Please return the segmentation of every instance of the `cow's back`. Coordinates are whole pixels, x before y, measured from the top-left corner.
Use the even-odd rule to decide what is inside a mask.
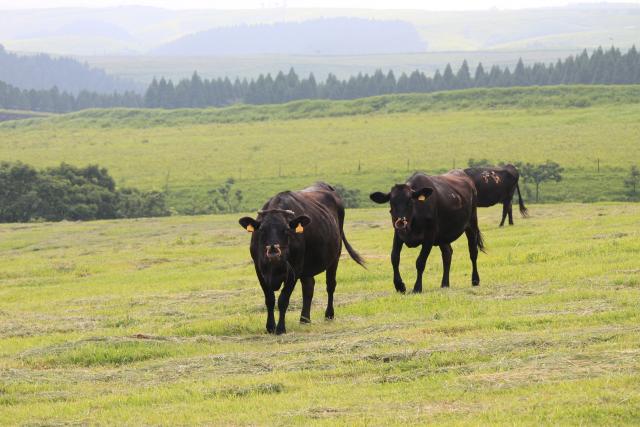
[[[506,201],[511,199],[519,177],[517,169],[512,165],[506,165],[505,167],[493,168],[494,167],[480,168],[469,168],[464,170],[465,174],[471,178],[476,188],[477,194],[477,205],[480,207],[489,207]]]

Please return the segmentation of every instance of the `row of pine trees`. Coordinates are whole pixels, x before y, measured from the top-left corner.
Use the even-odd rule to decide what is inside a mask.
[[[576,57],[572,56],[551,64],[537,63],[525,66],[521,58],[513,70],[496,66],[486,70],[480,62],[473,73],[465,60],[456,72],[448,64],[443,72],[437,71],[432,78],[417,70],[409,74],[403,73],[398,77],[391,71],[385,73],[379,70],[372,74],[359,74],[343,81],[331,73],[325,81],[317,82],[313,74],[301,79],[292,68],[288,73],[279,72],[274,78],[269,73],[250,80],[237,78],[232,82],[229,78],[203,79],[196,73],[189,79],[182,80],[175,84],[170,79],[154,79],[143,96],[130,92],[122,94],[97,94],[82,91],[77,97],[53,88],[48,91],[20,90],[0,82],[0,107],[40,111],[65,112],[91,108],[123,107],[174,108],[224,106],[237,103],[258,104],[273,104],[302,99],[352,99],[394,93],[421,93],[483,87],[535,86],[575,84],[640,84],[640,55],[634,46],[625,53],[614,47],[607,50],[599,48],[589,54],[586,50]]]

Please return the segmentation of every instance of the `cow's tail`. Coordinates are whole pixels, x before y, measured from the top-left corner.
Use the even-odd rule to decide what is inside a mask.
[[[519,208],[521,215],[521,216],[525,218],[529,216],[528,211],[524,204],[523,198],[522,198],[518,183],[516,181],[516,189],[518,194],[519,202]]]
[[[485,245],[483,236],[479,228],[477,228],[477,245],[478,249],[484,253],[486,253],[486,247]]]
[[[345,247],[348,253],[353,260],[363,267],[366,268],[365,261],[360,255],[350,244],[347,240],[343,230],[341,228],[341,237]]]

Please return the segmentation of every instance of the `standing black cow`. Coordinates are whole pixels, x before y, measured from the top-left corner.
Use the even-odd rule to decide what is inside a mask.
[[[484,249],[481,233],[478,227],[476,207],[476,191],[472,181],[460,170],[455,170],[443,175],[433,176],[417,173],[410,177],[406,183],[395,185],[389,193],[375,192],[370,195],[371,200],[381,204],[390,202],[394,236],[391,258],[394,274],[394,285],[397,291],[404,293],[406,289],[399,272],[400,255],[403,244],[412,247],[422,246],[416,262],[417,276],[413,291],[417,293],[422,292],[422,277],[429,254],[433,246],[439,246],[442,254],[443,268],[442,287],[449,287],[449,274],[453,250],[450,244],[466,232],[471,261],[473,265],[472,276],[472,286],[478,286],[480,281],[476,263],[479,249]]]
[[[512,201],[514,193],[517,189],[519,200],[519,206],[520,212],[523,217],[527,217],[528,213],[523,201],[518,184],[519,174],[515,166],[509,164],[502,167],[477,167],[465,169],[464,172],[473,180],[477,190],[478,196],[478,207],[489,207],[499,203],[503,204],[502,218],[500,224],[501,228],[504,225],[505,219],[508,215],[510,225],[513,225],[512,205]]]
[[[364,266],[364,261],[348,242],[344,234],[343,228],[345,212],[343,203],[333,187],[325,183],[318,183],[313,186],[298,192],[287,191],[278,194],[266,202],[256,219],[244,217],[239,220],[240,225],[252,233],[250,250],[257,276],[263,291],[268,312],[266,328],[269,333],[281,334],[286,332],[285,323],[285,316],[291,294],[298,279],[302,282],[303,305],[300,321],[304,323],[310,322],[310,313],[315,281],[314,276],[326,270],[326,285],[328,300],[325,316],[328,320],[334,318],[333,296],[336,285],[336,274],[343,242],[350,256],[359,264]],[[275,293],[285,283],[278,299],[279,319],[277,326],[274,319]]]

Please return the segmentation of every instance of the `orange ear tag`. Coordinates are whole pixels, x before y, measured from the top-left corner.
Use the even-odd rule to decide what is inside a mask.
[[[250,223],[246,228],[247,231],[251,233],[254,232],[255,229],[254,228]]]
[[[302,234],[304,230],[304,226],[303,228],[302,224],[298,224],[298,225],[295,230],[296,233],[298,234]]]
[[[418,198],[419,202],[420,200],[421,202],[426,200],[426,196],[422,195],[421,194]]]

